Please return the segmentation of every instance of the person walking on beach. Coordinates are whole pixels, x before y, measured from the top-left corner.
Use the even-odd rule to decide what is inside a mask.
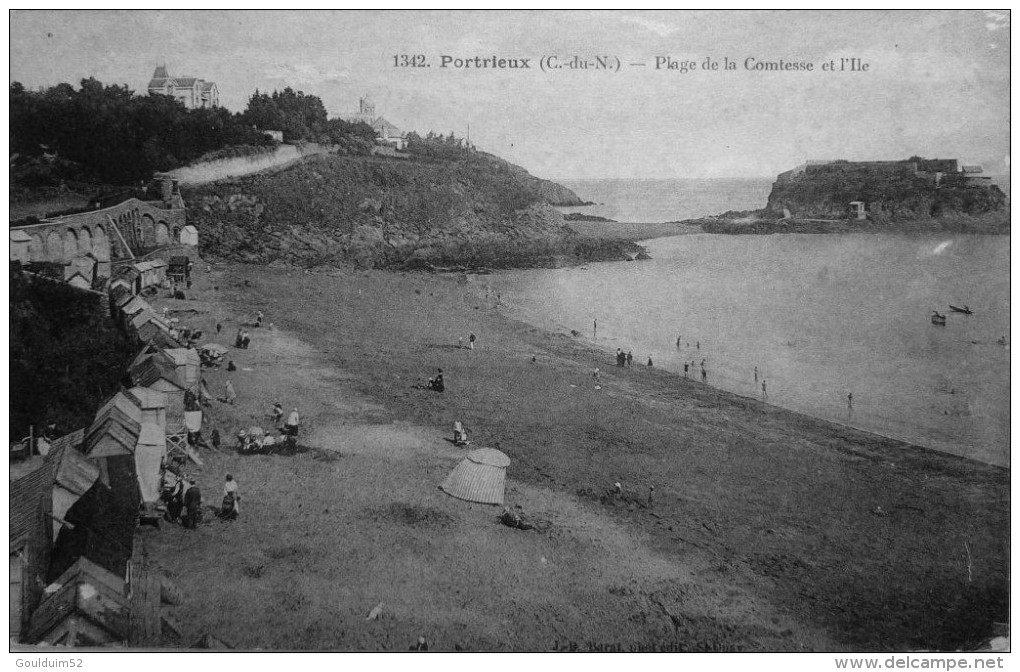
[[[596,319],[594,320],[593,321],[593,339],[597,338],[597,319]]]
[[[633,360],[632,351],[628,351],[626,357],[626,363],[628,367],[632,367]]]
[[[625,355],[622,351],[622,349],[618,348],[616,354],[616,361],[618,367],[623,367],[625,364]]]
[[[679,350],[681,346],[681,336],[678,334],[676,341],[676,349]]]
[[[684,373],[684,379],[688,378],[689,366],[687,362],[685,362],[683,367]]]
[[[766,381],[763,377],[761,384],[762,396],[763,401],[767,401],[767,388]]]
[[[701,376],[703,384],[707,384],[707,371],[705,367],[705,364],[704,359],[701,364]]]
[[[653,361],[650,355],[649,354],[647,365],[649,367],[653,367]]]
[[[697,341],[696,344],[696,349],[700,350],[700,341]]]
[[[848,421],[852,418],[853,404],[853,395],[851,391],[847,396]]]
[[[759,376],[758,368],[756,365],[754,368],[754,379],[755,385],[757,385]]]

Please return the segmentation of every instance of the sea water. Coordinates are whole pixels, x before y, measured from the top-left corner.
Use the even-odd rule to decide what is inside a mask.
[[[651,261],[600,263],[577,268],[515,271],[492,276],[490,282],[517,318],[558,331],[575,330],[609,350],[633,351],[635,366],[645,366],[648,360],[681,376],[685,360],[692,378],[700,381],[703,359],[709,385],[761,399],[761,380],[766,380],[769,403],[927,447],[1001,465],[1009,466],[1010,323],[1009,236],[857,234],[797,234],[750,236],[695,234],[648,241]],[[931,324],[932,310],[948,315],[945,327]],[[949,312],[949,304],[970,306],[973,316]]]

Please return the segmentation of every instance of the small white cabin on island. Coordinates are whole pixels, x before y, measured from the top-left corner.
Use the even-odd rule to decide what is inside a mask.
[[[865,202],[859,201],[854,201],[849,203],[851,214],[858,220],[863,220],[867,218],[866,207]]]

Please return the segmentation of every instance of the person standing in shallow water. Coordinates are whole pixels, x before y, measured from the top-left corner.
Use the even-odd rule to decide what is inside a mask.
[[[767,401],[767,388],[766,381],[763,377],[761,384],[762,396],[763,401]]]
[[[757,386],[759,375],[758,368],[756,365],[754,368],[754,381]]]
[[[851,391],[847,396],[847,404],[848,420],[852,419],[853,405],[853,395]]]
[[[633,360],[632,351],[628,351],[626,357],[626,363],[628,367],[632,366]]]
[[[598,337],[597,336],[597,319],[593,321],[593,339]]]

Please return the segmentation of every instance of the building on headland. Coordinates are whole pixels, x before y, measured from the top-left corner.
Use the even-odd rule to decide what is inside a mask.
[[[152,78],[148,84],[148,93],[152,95],[157,94],[170,96],[181,102],[188,109],[219,107],[218,88],[216,83],[190,76],[172,77],[168,74],[167,67],[164,65],[156,67]]]
[[[382,116],[377,114],[375,104],[369,96],[365,95],[359,99],[359,112],[340,116],[344,121],[365,123],[372,127],[376,134],[376,142],[392,146],[399,150],[405,149],[407,144],[406,135],[403,131]]]

